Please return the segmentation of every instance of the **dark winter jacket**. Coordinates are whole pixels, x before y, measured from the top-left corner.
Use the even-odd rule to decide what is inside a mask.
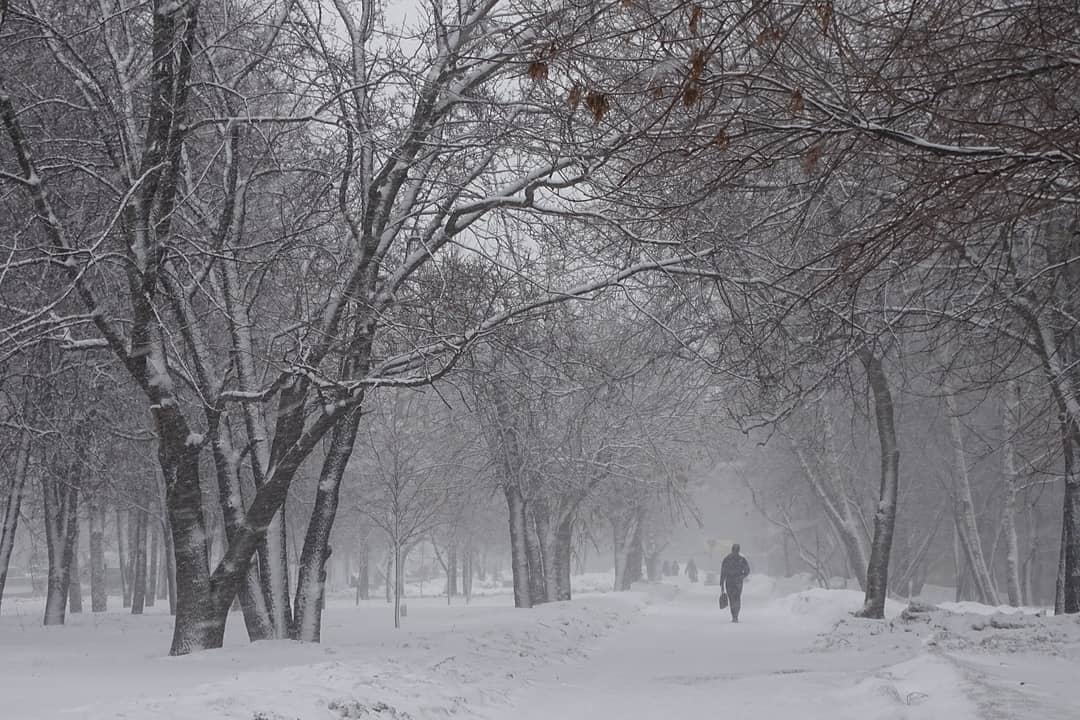
[[[721,576],[720,581],[722,585],[730,589],[734,587],[741,589],[745,577],[749,575],[750,571],[749,563],[744,556],[731,553],[724,558],[721,568]]]

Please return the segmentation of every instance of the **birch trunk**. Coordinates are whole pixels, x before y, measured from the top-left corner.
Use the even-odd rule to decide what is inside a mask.
[[[865,541],[859,532],[856,519],[852,514],[851,505],[843,497],[839,497],[833,484],[819,474],[812,464],[803,446],[797,440],[791,440],[805,476],[822,505],[835,535],[843,547],[847,566],[862,590],[866,591],[866,573],[869,562]]]
[[[331,552],[329,541],[338,508],[340,488],[344,474],[353,450],[361,416],[361,410],[359,405],[339,421],[332,431],[330,445],[323,463],[314,503],[300,559],[293,613],[294,623],[289,636],[294,639],[309,642],[319,642],[321,637],[321,620],[326,577],[326,562]]]
[[[1018,426],[1019,396],[1019,389],[1015,381],[1011,381],[1006,384],[1005,392],[1006,396],[1003,417],[1004,436],[1003,461],[1005,501],[1003,509],[1003,530],[1006,546],[1006,587],[1009,605],[1018,607],[1023,603],[1020,570],[1020,555],[1018,535],[1016,525],[1016,511],[1019,482],[1015,459],[1015,438]]]
[[[967,558],[980,602],[993,606],[999,605],[996,592],[983,550],[976,519],[963,440],[963,433],[955,393],[947,389],[946,401],[950,417],[951,440],[954,452],[955,468],[953,487],[957,517],[957,524],[961,544]]]
[[[899,479],[899,453],[895,432],[893,404],[887,378],[884,373],[880,359],[869,348],[862,348],[857,355],[867,374],[867,379],[873,396],[880,454],[880,478],[879,501],[874,517],[874,532],[868,565],[864,606],[858,616],[883,620],[888,587],[889,563],[896,517]]]
[[[13,475],[4,498],[0,505],[0,551],[0,605],[2,603],[8,570],[18,524],[27,477],[29,473],[29,459],[32,442],[30,432],[23,431],[20,436]]]

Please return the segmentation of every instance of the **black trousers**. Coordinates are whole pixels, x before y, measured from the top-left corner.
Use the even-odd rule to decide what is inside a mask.
[[[742,583],[735,583],[728,581],[726,585],[730,611],[733,621],[738,619],[741,606]]]

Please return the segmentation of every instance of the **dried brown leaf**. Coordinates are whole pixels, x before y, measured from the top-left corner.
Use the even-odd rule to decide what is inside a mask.
[[[694,82],[689,82],[684,88],[682,95],[682,100],[685,107],[690,107],[699,102],[702,97],[702,92],[699,85]]]
[[[583,96],[584,90],[580,85],[575,83],[571,87],[568,94],[568,103],[572,110],[576,110],[578,107]]]
[[[703,14],[703,10],[701,6],[695,3],[691,6],[691,10],[688,24],[690,32],[696,34],[699,28],[699,24]]]
[[[610,109],[610,103],[607,94],[596,92],[590,92],[585,98],[585,103],[593,117],[595,123],[599,123],[604,117]]]
[[[528,64],[527,71],[527,75],[531,80],[536,81],[546,80],[549,75],[549,67],[547,63],[539,60],[534,60]]]
[[[800,89],[796,88],[793,92],[790,99],[789,106],[792,113],[799,114],[805,109],[805,104],[803,96]]]
[[[692,81],[700,80],[704,72],[708,61],[708,54],[705,49],[699,48],[691,53],[690,62],[690,67],[689,76]]]

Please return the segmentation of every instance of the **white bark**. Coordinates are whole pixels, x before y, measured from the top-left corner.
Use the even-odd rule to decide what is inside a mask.
[[[963,440],[963,430],[955,394],[952,390],[947,388],[946,401],[950,417],[951,440],[954,452],[955,470],[953,474],[953,491],[959,538],[973,576],[980,602],[994,606],[999,604],[992,577],[987,564],[978,530]]]
[[[1015,607],[1020,606],[1023,600],[1021,591],[1019,545],[1016,523],[1016,508],[1019,482],[1015,458],[1015,437],[1017,432],[1019,407],[1018,396],[1019,390],[1016,381],[1009,381],[1005,388],[1005,406],[1003,416],[1004,439],[1003,460],[1005,502],[1003,509],[1003,529],[1006,545],[1006,586],[1009,604]]]

